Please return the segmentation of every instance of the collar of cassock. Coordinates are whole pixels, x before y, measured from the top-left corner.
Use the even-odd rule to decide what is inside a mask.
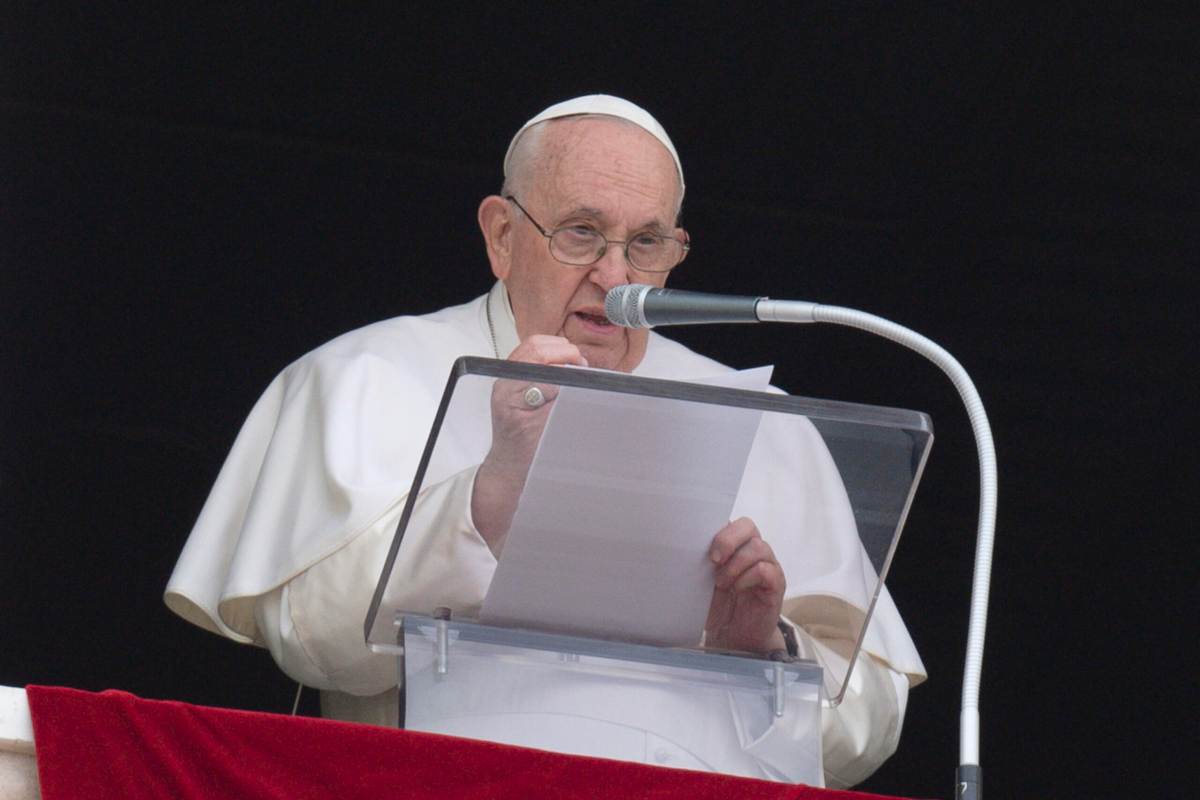
[[[506,359],[520,343],[514,317],[506,288],[502,281],[497,281],[489,293],[486,302],[487,320],[495,349],[496,358]]]

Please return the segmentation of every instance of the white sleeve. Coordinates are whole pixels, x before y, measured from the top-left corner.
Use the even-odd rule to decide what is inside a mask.
[[[884,662],[864,651],[859,655],[841,703],[836,706],[825,706],[822,716],[822,745],[826,785],[831,788],[845,788],[858,784],[870,776],[897,748],[907,704],[909,681],[907,674],[895,671]],[[847,660],[818,640],[809,640],[822,664],[837,660],[844,666]]]
[[[882,662],[865,652],[860,655],[841,703],[834,707],[824,702],[821,717],[822,755],[826,787],[845,788],[863,781],[894,753],[898,742],[906,705],[909,681],[906,675],[894,671]],[[774,721],[768,730],[744,749],[770,772],[787,778],[794,770],[798,738],[811,735],[807,726],[792,724],[786,712],[784,717]],[[825,668],[845,673],[846,658],[825,643],[796,627],[796,633],[801,656],[815,660]]]
[[[276,589],[256,599],[255,620],[264,643],[284,673],[308,686],[360,695],[378,694],[397,685],[396,657],[372,652],[364,641],[363,626],[404,502],[404,498],[342,547]],[[420,492],[405,535],[403,558],[397,559],[385,601],[402,608],[428,613],[440,605],[460,612],[477,612],[497,561],[475,528],[470,515],[470,499],[476,470],[475,466]]]

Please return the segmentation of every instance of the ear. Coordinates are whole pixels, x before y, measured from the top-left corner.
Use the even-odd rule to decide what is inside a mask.
[[[679,240],[690,243],[690,238],[683,227],[676,227],[674,230],[672,235]],[[690,253],[690,249],[685,249],[683,256],[680,263],[686,259]]]
[[[503,281],[509,274],[512,258],[512,215],[509,203],[498,195],[490,195],[481,202],[477,214],[478,223],[484,238],[487,254],[494,277]]]

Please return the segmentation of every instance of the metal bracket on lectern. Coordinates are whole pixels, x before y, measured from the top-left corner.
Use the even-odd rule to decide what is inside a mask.
[[[783,717],[785,709],[785,681],[784,666],[782,662],[775,661],[773,665],[774,689],[774,715],[778,718]]]
[[[439,607],[434,610],[433,618],[436,622],[435,672],[436,676],[445,676],[448,672],[449,634],[449,621],[451,617],[451,609],[447,607]]]

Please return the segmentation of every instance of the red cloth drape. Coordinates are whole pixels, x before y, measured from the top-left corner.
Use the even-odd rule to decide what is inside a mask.
[[[196,706],[179,702],[144,700],[119,690],[94,693],[64,688],[29,686],[27,692],[33,723],[41,791],[45,800],[103,797],[140,798],[431,798],[608,798],[641,797],[657,799],[737,798],[747,800],[862,800],[881,796],[823,790],[742,778],[560,754],[443,736],[316,719]]]

